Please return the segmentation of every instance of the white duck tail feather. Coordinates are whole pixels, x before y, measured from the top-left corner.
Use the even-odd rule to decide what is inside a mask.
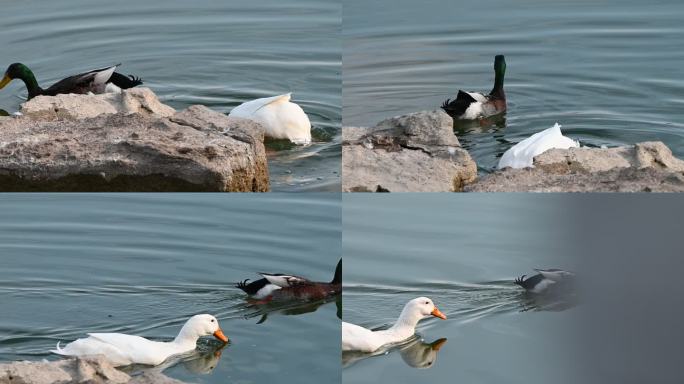
[[[286,94],[265,98],[261,98],[245,102],[239,105],[233,109],[229,114],[239,117],[249,118],[251,116],[261,109],[268,105],[280,103],[285,102],[289,102],[291,99],[291,93],[286,93]]]
[[[96,73],[94,80],[94,83],[97,84],[104,85],[110,79],[112,75],[115,71],[118,65],[117,65],[110,67]]]
[[[58,341],[56,345],[56,349],[52,350],[50,350],[50,352],[61,355],[66,355],[66,354],[62,348],[60,346],[61,341]]]
[[[499,161],[498,168],[501,169],[506,167],[517,168],[533,167],[534,157],[539,155],[550,149],[565,149],[578,147],[580,143],[562,135],[560,124],[557,123],[552,127],[537,133],[523,140],[512,147],[505,152]]]

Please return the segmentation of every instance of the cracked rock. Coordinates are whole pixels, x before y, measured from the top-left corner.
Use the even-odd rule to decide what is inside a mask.
[[[453,119],[441,111],[424,111],[396,117],[384,120],[372,128],[348,127],[343,128],[342,159],[343,191],[350,192],[422,192],[459,191],[477,178],[477,166],[466,150],[461,148],[458,139],[453,132]]]

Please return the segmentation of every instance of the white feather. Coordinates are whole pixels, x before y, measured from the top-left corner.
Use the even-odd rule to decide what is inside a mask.
[[[56,349],[49,352],[65,356],[76,356],[83,357],[88,356],[101,355],[115,366],[122,366],[132,364],[158,365],[171,356],[195,350],[198,337],[212,334],[220,330],[218,322],[213,316],[204,314],[191,317],[184,325],[176,338],[170,342],[162,342],[152,341],[139,336],[116,333],[89,333],[87,338],[78,339],[61,348],[58,341]]]
[[[253,120],[258,122],[265,127],[265,135],[277,139],[287,139],[296,144],[304,145],[311,143],[311,124],[309,118],[300,106],[294,103],[290,102],[291,93],[267,98],[262,98],[250,101],[237,106],[230,112],[229,116],[239,117]]]
[[[111,77],[115,70],[116,70],[117,66],[113,66],[104,70],[97,72],[94,79],[94,84],[101,85],[105,85],[106,83]]]
[[[562,126],[557,123],[552,127],[537,133],[523,140],[512,147],[505,152],[499,161],[498,168],[501,169],[506,167],[517,168],[533,167],[534,157],[539,155],[548,150],[553,148],[564,149],[579,147],[579,142],[573,140],[567,137],[563,136],[560,129]]]

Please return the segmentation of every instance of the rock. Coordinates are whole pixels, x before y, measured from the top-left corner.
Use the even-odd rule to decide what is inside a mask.
[[[121,113],[126,115],[131,114],[138,114],[144,116],[171,117],[176,111],[172,108],[161,103],[153,92],[148,88],[141,87],[126,90],[120,93],[90,94],[64,94],[56,96],[38,96],[22,104],[21,112],[24,116],[35,119],[47,120],[64,119],[77,120],[95,117],[104,114],[112,114]]]
[[[453,119],[441,111],[425,111],[387,119],[370,128],[350,127],[343,128],[342,159],[343,191],[350,192],[420,192],[461,191],[465,185],[474,181],[477,176],[477,168],[475,163],[467,152],[461,148],[458,140],[453,131]]]
[[[33,362],[23,361],[0,364],[0,384],[47,384],[58,383],[119,384],[130,383],[145,384],[150,383],[173,384],[181,384],[183,383],[157,372],[150,372],[132,378],[127,374],[116,369],[100,355],[84,359],[67,359],[48,362],[49,361]]]
[[[631,146],[605,149],[597,148],[552,149],[534,158],[534,168],[520,169],[504,169],[481,178],[477,182],[466,187],[465,191],[482,192],[643,192],[684,192],[684,161],[673,156],[669,148],[661,142],[644,142]]]
[[[54,97],[37,97],[24,104],[25,116],[17,118],[0,118],[0,191],[269,191],[268,169],[264,144],[263,127],[249,120],[231,118],[202,106],[193,106],[179,112],[158,102],[155,95],[145,88],[134,88],[118,94],[92,95],[61,95]],[[48,106],[58,106],[56,112]]]

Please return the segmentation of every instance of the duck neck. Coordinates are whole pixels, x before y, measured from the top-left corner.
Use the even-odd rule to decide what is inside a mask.
[[[495,79],[494,86],[490,94],[491,95],[501,99],[505,99],[504,86],[505,68],[505,64],[499,63],[497,62],[495,66]]]
[[[28,98],[29,100],[36,96],[40,95],[44,91],[40,87],[33,73],[29,68],[24,66],[21,72],[19,77],[24,83],[28,91]]]
[[[185,324],[175,339],[174,338],[174,343],[187,348],[195,348],[198,338],[199,340],[199,335],[186,324]]]
[[[333,279],[332,278],[331,284],[341,284],[342,280],[342,261],[340,260],[337,265],[336,268]]]
[[[395,323],[390,329],[394,333],[402,337],[403,338],[407,338],[411,336],[415,333],[415,328],[418,323],[423,317],[422,315],[413,310],[409,310],[408,308],[404,308],[404,309]]]

